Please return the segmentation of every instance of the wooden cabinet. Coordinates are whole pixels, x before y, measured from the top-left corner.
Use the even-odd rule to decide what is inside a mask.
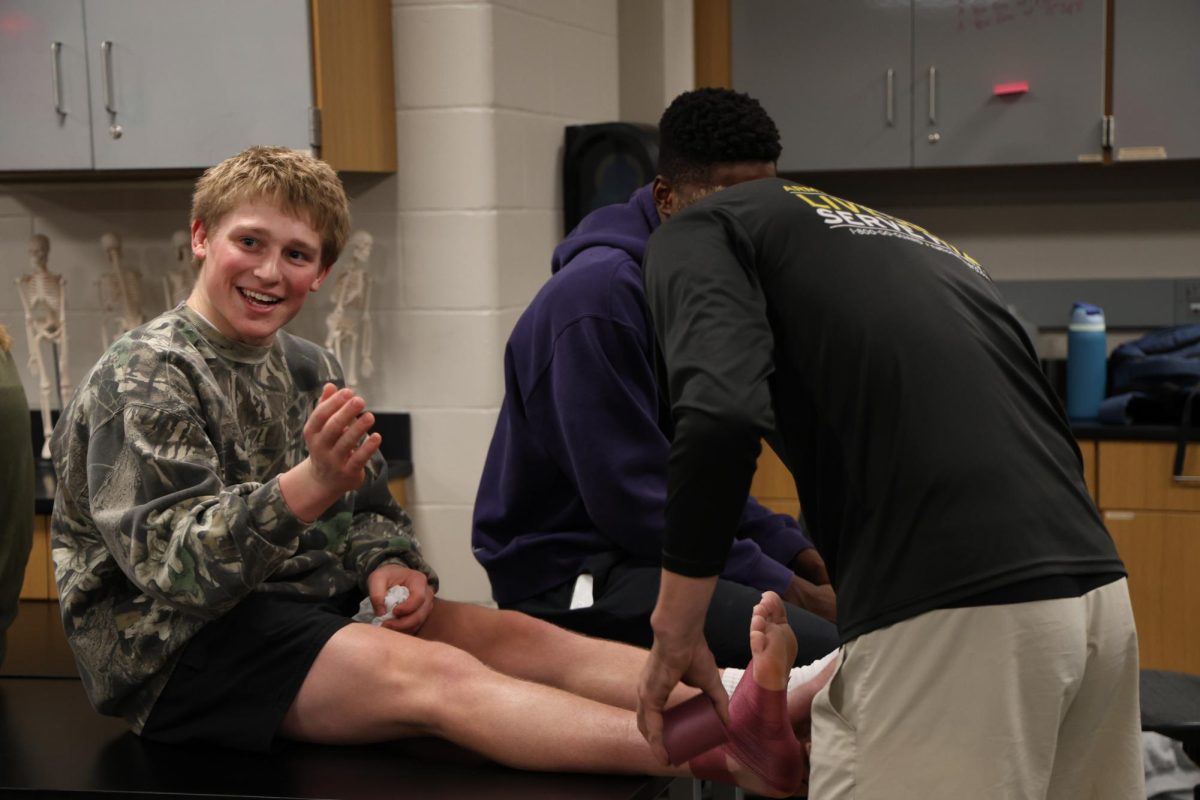
[[[1143,668],[1172,670],[1200,674],[1200,581],[1200,514],[1164,512],[1104,510],[1104,520],[1127,567],[1130,591],[1139,639],[1140,663]]]
[[[1081,452],[1085,482],[1093,502],[1098,504],[1097,446],[1095,441],[1082,441],[1078,443]]]
[[[1176,670],[1200,675],[1200,559],[1200,484],[1175,482],[1172,477],[1176,444],[1167,442],[1112,442],[1098,443],[1099,498],[1103,516],[1129,572],[1129,583],[1139,635],[1142,668]],[[1200,442],[1189,446],[1184,465],[1185,474],[1200,475]]]
[[[31,550],[20,594],[21,599],[35,599],[40,600],[57,599],[58,595],[54,575],[53,563],[50,554],[49,531],[49,516],[37,515],[34,519],[34,530]]]
[[[1098,0],[986,3],[912,1],[881,4],[875,0],[731,0],[731,85],[758,98],[780,127],[783,146],[779,167],[785,171],[940,166],[1058,163],[1101,160],[1104,106],[1105,8]]]
[[[757,468],[751,484],[751,494],[759,503],[777,513],[799,516],[800,506],[793,478],[790,472],[770,446],[763,442]]]
[[[6,78],[0,85],[0,171],[171,169],[205,168],[253,144],[275,144],[316,151],[338,170],[395,171],[395,131],[390,12],[388,0],[205,0],[0,0],[1,69]]]
[[[1129,573],[1130,592],[1139,635],[1142,668],[1174,670],[1200,674],[1200,483],[1177,482],[1172,479],[1176,444],[1167,442],[1081,440],[1085,480]],[[764,445],[751,491],[766,506],[780,513],[796,514],[800,510],[791,476],[777,456]],[[1189,446],[1182,471],[1188,475],[1200,475],[1200,441]]]

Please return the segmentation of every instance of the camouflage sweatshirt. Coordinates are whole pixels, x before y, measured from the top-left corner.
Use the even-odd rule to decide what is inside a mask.
[[[388,491],[385,461],[376,453],[362,488],[347,494],[311,525],[292,514],[281,494],[277,477],[307,456],[302,431],[326,381],[342,385],[340,367],[325,349],[281,331],[269,348],[233,342],[183,304],[118,339],[99,360],[64,411],[51,439],[58,484],[52,520],[53,555],[65,630],[91,702],[101,713],[124,716],[139,733],[185,645],[203,626],[228,611],[251,592],[275,591],[325,597],[355,589],[365,593],[365,577],[383,562],[398,562],[424,571],[435,589],[438,579],[421,557],[408,516]]]

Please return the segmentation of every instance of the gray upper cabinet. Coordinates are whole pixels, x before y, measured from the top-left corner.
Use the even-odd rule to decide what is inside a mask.
[[[92,167],[90,120],[82,0],[0,0],[0,166],[0,170],[85,169]]]
[[[733,86],[756,97],[780,127],[783,149],[779,167],[788,171],[834,169],[908,167],[911,163],[912,98],[912,29],[910,0],[734,0],[731,6],[731,65]]]
[[[309,116],[312,103],[312,73],[308,0],[80,0],[0,0],[0,14],[8,21],[18,14],[22,25],[6,24],[0,58],[4,79],[0,84],[0,170],[193,168],[208,166],[252,144],[267,143],[309,148]],[[70,150],[51,141],[71,133]],[[63,114],[53,102],[61,93]],[[57,62],[58,84],[51,80]]]
[[[1104,99],[1105,0],[1008,0],[1004,2],[943,2],[916,0],[914,7],[914,166],[933,166],[1057,163],[1101,160]]]
[[[733,87],[758,97],[780,126],[784,150],[779,166],[786,171],[907,167],[1061,163],[1101,160],[1104,101],[1105,0],[731,0],[731,75]]]
[[[1200,3],[1195,0],[1114,0],[1113,102],[1115,158],[1120,161],[1173,158],[1200,158],[1200,42]]]

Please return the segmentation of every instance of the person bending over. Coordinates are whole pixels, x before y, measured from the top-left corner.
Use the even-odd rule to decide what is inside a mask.
[[[796,181],[766,177],[711,193],[663,225],[649,241],[644,277],[674,415],[662,584],[652,620],[656,638],[639,688],[639,724],[657,749],[662,704],[681,676],[725,703],[703,635],[704,614],[736,525],[764,435],[792,470],[813,538],[829,565],[839,602],[840,667],[813,703],[811,798],[1051,797],[1120,799],[1143,796],[1138,694],[1138,646],[1123,565],[1084,484],[1081,457],[1063,409],[1038,365],[1031,343],[981,265],[962,250],[914,224]]]
[[[692,775],[690,768],[658,765],[636,729],[632,686],[646,653],[623,645],[586,638],[518,613],[439,600],[436,574],[423,558],[408,516],[389,494],[384,463],[364,400],[343,387],[340,367],[326,350],[280,330],[328,276],[349,229],[348,202],[334,171],[304,152],[257,146],[212,167],[197,182],[192,213],[192,250],[202,266],[189,300],[119,338],[93,367],[54,430],[52,449],[59,479],[52,524],[54,563],[65,628],[90,700],[101,713],[123,716],[140,736],[166,743],[209,743],[255,751],[267,750],[283,739],[349,744],[434,734],[517,768]],[[719,751],[716,757],[740,784],[777,794],[795,787],[771,784],[769,771]],[[410,592],[380,627],[350,622],[365,592],[376,614],[385,615],[385,592],[396,585]]]
[[[649,647],[653,639],[649,621],[659,584],[671,421],[654,374],[655,349],[642,280],[642,254],[652,231],[703,188],[773,175],[780,150],[778,130],[761,105],[749,96],[724,89],[700,89],[677,96],[660,120],[660,174],[625,203],[591,212],[554,251],[552,275],[517,322],[504,353],[506,391],[480,483],[474,510],[473,545],[476,558],[487,571],[497,603],[587,634]],[[834,596],[822,561],[793,518],[769,511],[747,497],[705,624],[705,636],[720,666],[741,666],[750,658],[744,631],[761,592],[772,589],[788,601],[787,617],[799,641],[800,664],[822,656],[837,645]]]

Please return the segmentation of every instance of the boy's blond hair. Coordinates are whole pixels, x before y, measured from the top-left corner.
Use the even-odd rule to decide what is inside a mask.
[[[349,203],[340,179],[330,166],[305,152],[277,146],[254,146],[208,169],[196,182],[190,218],[200,221],[211,236],[224,216],[242,204],[263,200],[274,203],[284,212],[305,220],[319,233],[322,243],[321,266],[333,265],[346,242],[350,227]]]

